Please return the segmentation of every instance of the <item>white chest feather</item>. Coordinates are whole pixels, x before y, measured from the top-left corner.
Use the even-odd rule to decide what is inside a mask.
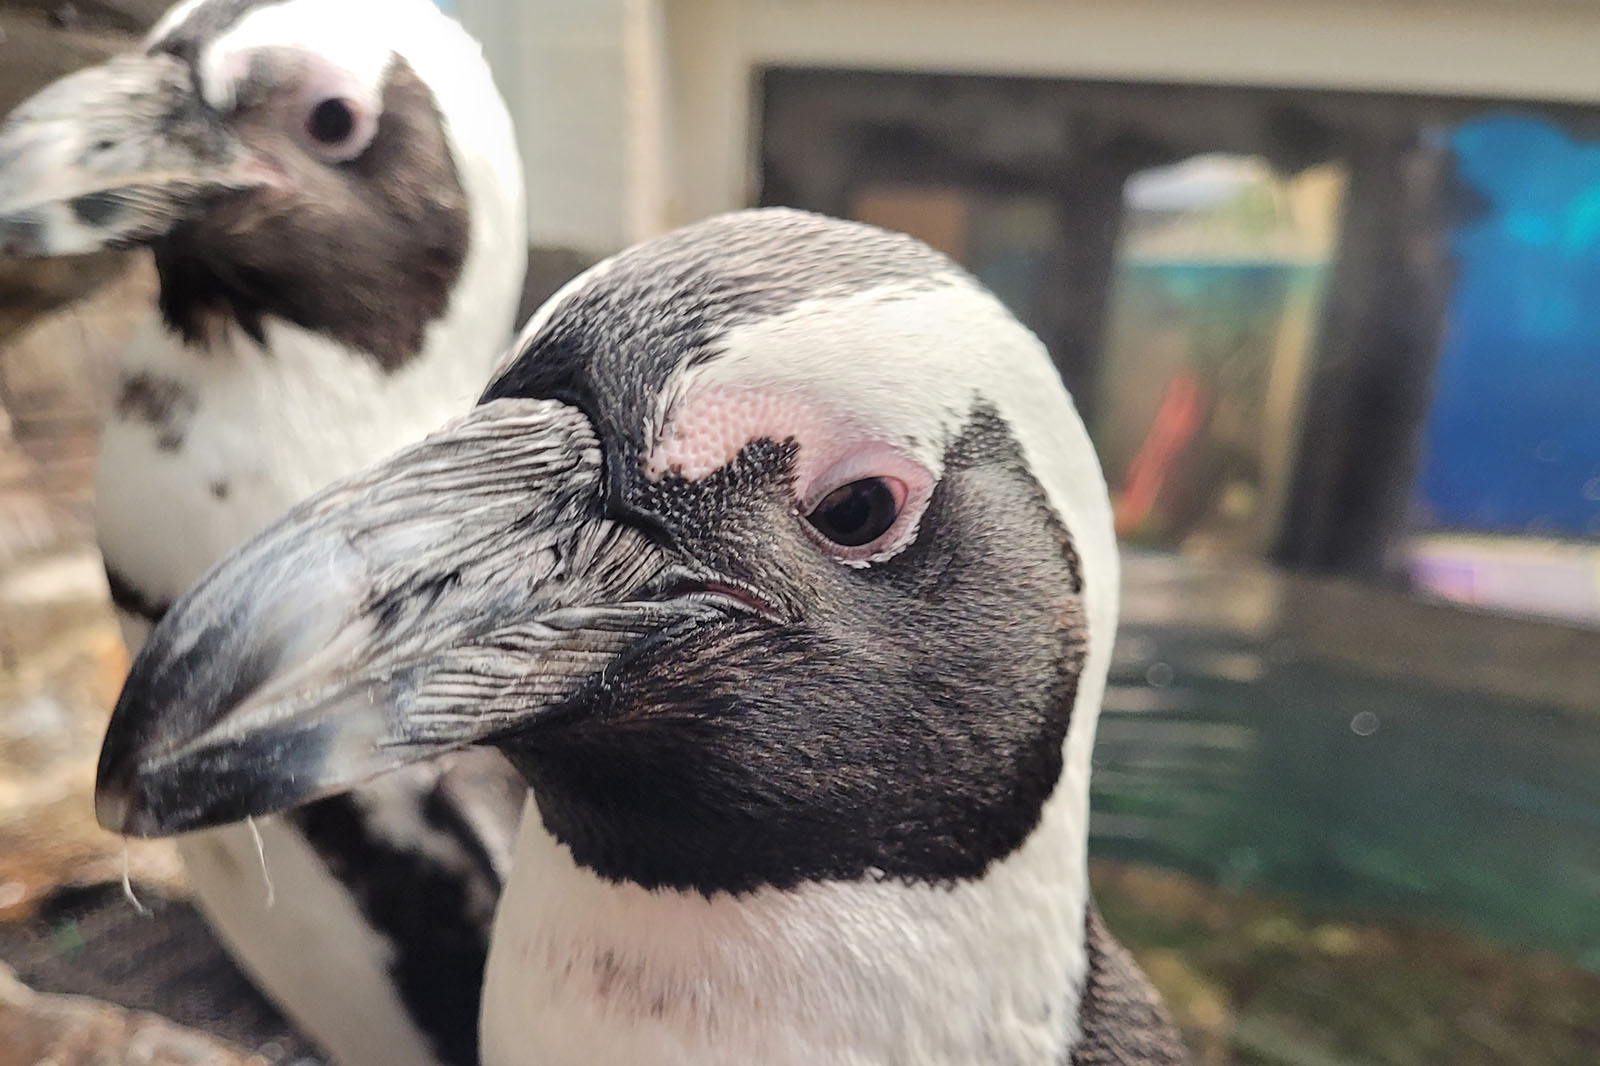
[[[510,331],[524,260],[519,228],[503,234],[481,231],[448,316],[431,326],[423,353],[390,375],[373,361],[328,339],[268,318],[265,350],[236,329],[223,330],[206,351],[186,346],[153,315],[128,347],[121,371],[122,396],[103,437],[96,484],[97,531],[108,567],[152,607],[172,603],[225,554],[321,486],[390,454],[471,407]],[[437,1057],[401,1002],[388,967],[393,949],[368,925],[352,896],[293,829],[268,818],[260,826],[278,899],[268,908],[256,864],[255,841],[243,825],[194,834],[179,842],[198,903],[240,964],[291,1019],[344,1066],[436,1066]],[[146,622],[123,615],[129,651],[138,651],[149,631]]]
[[[829,883],[714,898],[607,882],[576,866],[566,848],[550,838],[532,808],[523,821],[511,880],[497,918],[484,1001],[484,1066],[690,1066],[834,1066],[967,1066],[972,1063],[1042,1066],[1059,1062],[1077,1035],[1077,1000],[1087,964],[1082,935],[1086,897],[1083,853],[1049,825],[981,880],[944,888],[888,882]],[[1073,819],[1077,803],[1058,793],[1046,810],[1045,823]]]
[[[352,898],[298,832],[272,818],[258,823],[262,849],[258,855],[255,838],[246,826],[232,826],[179,838],[179,846],[197,903],[218,935],[256,982],[341,1064],[382,1063],[386,1066],[439,1066],[426,1036],[415,1027],[388,974],[393,948],[369,927]]]
[[[122,369],[122,397],[103,438],[96,488],[100,539],[109,565],[130,580],[151,603],[166,603],[180,595],[220,557],[316,489],[423,436],[473,403],[497,349],[492,337],[447,353],[427,353],[390,376],[373,362],[333,342],[281,322],[268,322],[270,352],[233,329],[205,353],[185,346],[153,319],[131,344]]]

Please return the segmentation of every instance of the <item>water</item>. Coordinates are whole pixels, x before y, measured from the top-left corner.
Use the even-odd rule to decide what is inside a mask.
[[[1550,708],[1479,699],[1469,703],[1433,686],[1378,680],[1316,662],[1266,663],[1261,683],[1251,686],[1206,672],[1210,642],[1163,636],[1152,643],[1162,661],[1174,664],[1174,681],[1151,700],[1144,670],[1122,670],[1101,727],[1095,790],[1097,854],[1139,859],[1203,875],[1229,887],[1267,887],[1302,893],[1334,906],[1481,929],[1526,947],[1551,949],[1600,971],[1600,729]]]
[[[1217,624],[1227,586],[1185,587],[1136,557],[1128,565],[1130,586],[1168,583],[1162,611],[1141,613],[1133,590],[1099,731],[1094,788],[1093,853],[1181,870],[1218,885],[1293,894],[1329,912],[1464,930],[1521,950],[1545,950],[1600,974],[1600,658],[1591,659],[1595,698],[1583,707],[1584,666],[1574,663],[1575,698],[1549,699],[1550,686],[1527,683],[1542,698],[1516,699],[1517,679],[1509,678],[1500,693],[1394,672],[1391,660],[1367,670],[1347,653],[1323,658],[1314,644],[1284,639],[1296,612],[1325,608],[1269,587],[1266,607],[1244,601],[1234,609],[1244,620]],[[1406,608],[1395,594],[1373,593],[1372,612]],[[1353,616],[1332,623],[1360,629],[1373,619]],[[1260,575],[1239,597],[1260,599]],[[1195,615],[1210,619],[1186,626],[1186,596]],[[1485,653],[1463,646],[1464,661]]]
[[[1096,892],[1111,928],[1134,951],[1167,1000],[1201,1066],[1595,1066],[1600,1036],[1600,632],[1433,606],[1395,591],[1288,576],[1257,566],[1130,551],[1124,561],[1123,622],[1096,750],[1091,851]]]
[[[1589,710],[1359,670],[1278,638],[1283,621],[1262,627],[1187,627],[1136,616],[1125,620],[1100,729],[1094,776],[1094,853],[1163,865],[1234,887],[1264,887],[1305,896],[1336,909],[1467,927],[1527,949],[1549,949],[1600,974],[1600,659],[1594,662],[1596,701]]]

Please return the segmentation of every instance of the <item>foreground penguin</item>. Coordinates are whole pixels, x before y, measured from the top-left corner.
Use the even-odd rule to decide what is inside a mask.
[[[797,212],[770,209],[718,217],[632,249],[587,272],[544,306],[474,412],[418,445],[315,496],[219,566],[169,613],[134,667],[102,749],[96,811],[110,829],[153,836],[271,812],[462,745],[491,744],[508,755],[534,790],[494,932],[483,1022],[484,1064],[1174,1064],[1185,1055],[1151,989],[1100,923],[1089,896],[1086,862],[1089,758],[1116,624],[1119,569],[1105,485],[1088,437],[1041,344],[968,276],[914,240]]]
[[[124,354],[113,416],[104,433],[96,500],[100,538],[115,601],[133,649],[171,602],[229,550],[314,490],[415,440],[468,407],[512,332],[526,258],[522,177],[509,117],[475,42],[427,0],[186,0],[154,28],[142,51],[66,77],[22,105],[0,130],[0,254],[61,255],[107,246],[149,246],[160,279],[159,304]],[[457,765],[448,773],[421,765],[362,792],[261,824],[271,900],[251,833],[243,826],[184,839],[180,845],[199,903],[234,955],[293,1019],[345,1066],[423,1066],[476,1063],[477,980],[523,789],[488,769]]]

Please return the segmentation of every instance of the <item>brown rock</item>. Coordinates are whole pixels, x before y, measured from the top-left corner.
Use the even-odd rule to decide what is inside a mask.
[[[53,259],[0,259],[0,346],[32,324],[42,316],[84,297],[125,274],[132,258],[130,252],[106,251],[83,256]]]
[[[264,1066],[264,1060],[206,1035],[183,1028],[153,1014],[133,1011],[86,997],[40,994],[31,990],[0,965],[0,1066],[191,1066]]]
[[[138,34],[105,28],[64,28],[52,25],[48,13],[29,7],[19,10],[15,2],[0,1],[0,115],[7,113],[19,103],[50,82],[66,74],[137,46]]]
[[[171,4],[171,0],[0,0],[0,15],[10,10],[33,13],[46,17],[51,25],[66,28],[104,29],[139,34],[148,29]]]

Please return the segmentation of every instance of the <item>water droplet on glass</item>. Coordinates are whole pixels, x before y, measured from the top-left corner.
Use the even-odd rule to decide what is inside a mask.
[[[1133,659],[1148,659],[1154,656],[1157,650],[1156,642],[1148,636],[1142,635],[1131,635],[1124,639],[1123,643],[1127,650],[1127,655]]]
[[[1171,665],[1165,662],[1157,662],[1150,665],[1146,673],[1147,682],[1151,686],[1157,688],[1166,687],[1173,681],[1174,671]]]
[[[1370,736],[1377,732],[1379,727],[1379,719],[1375,713],[1368,711],[1362,711],[1353,716],[1350,722],[1350,728],[1357,736],[1364,737]]]
[[[1540,462],[1551,463],[1556,462],[1560,455],[1560,448],[1557,441],[1548,438],[1541,441],[1536,450],[1536,457]]]
[[[1254,848],[1244,847],[1235,849],[1227,854],[1219,871],[1219,881],[1225,886],[1233,888],[1242,888],[1255,881],[1261,866],[1260,856]]]

